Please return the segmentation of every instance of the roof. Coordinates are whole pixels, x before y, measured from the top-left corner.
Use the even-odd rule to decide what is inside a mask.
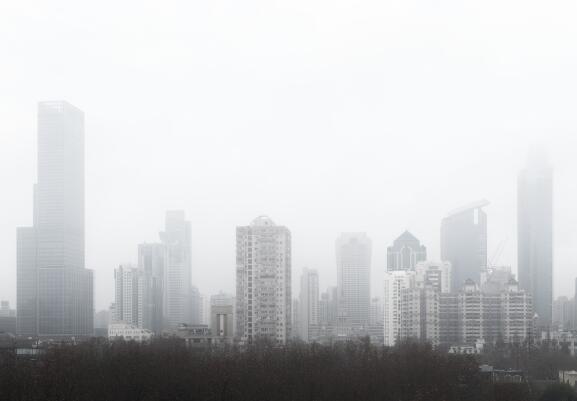
[[[481,199],[481,200],[476,201],[464,206],[458,208],[451,211],[447,214],[447,218],[448,217],[460,214],[474,209],[478,209],[489,205],[490,203],[489,201],[485,199]]]

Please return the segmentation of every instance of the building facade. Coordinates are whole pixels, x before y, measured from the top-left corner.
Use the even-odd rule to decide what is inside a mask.
[[[338,336],[349,336],[366,335],[368,329],[370,302],[370,276],[372,252],[372,243],[369,237],[364,233],[343,233],[336,242],[338,305]]]
[[[299,338],[306,342],[310,342],[318,337],[319,323],[319,279],[318,272],[312,269],[304,268],[301,277],[300,284],[299,305],[300,309],[299,318]]]
[[[427,257],[426,247],[420,243],[418,239],[408,231],[403,232],[387,250],[387,270],[413,270],[416,264],[422,261],[425,261]]]
[[[441,260],[450,262],[452,267],[452,288],[459,289],[469,278],[479,285],[481,281],[481,274],[486,270],[487,264],[487,214],[481,209],[489,204],[484,200],[451,212],[448,216],[443,219],[441,229]]]
[[[186,221],[184,211],[177,210],[166,212],[165,230],[160,233],[161,242],[164,246],[164,289],[163,298],[164,318],[167,326],[173,328],[181,324],[188,324],[192,323],[191,298],[191,228],[189,221]]]
[[[32,336],[67,337],[91,336],[93,332],[93,280],[92,271],[85,268],[84,213],[84,113],[67,102],[60,101],[40,102],[38,108],[38,152],[37,183],[34,189],[34,215],[32,227],[19,228],[17,232],[17,308],[23,312],[18,314],[17,326],[19,334]]]
[[[118,323],[123,323],[140,328],[147,328],[145,325],[146,286],[147,281],[144,270],[139,269],[131,266],[121,265],[114,271],[115,281],[115,312],[114,321]]]
[[[383,321],[384,333],[384,345],[389,346],[394,346],[401,337],[402,290],[414,287],[415,271],[399,270],[397,271],[389,271],[385,273],[384,286],[384,296],[383,303],[384,317]]]
[[[552,317],[553,287],[553,171],[545,156],[534,154],[530,159],[527,167],[521,171],[518,177],[517,219],[518,237],[518,273],[520,286],[531,294],[533,298],[535,311],[538,317],[538,324],[543,327],[551,326]]]
[[[237,248],[236,266],[236,294],[237,326],[236,337],[243,343],[251,343],[260,338],[267,338],[284,345],[291,335],[292,300],[291,291],[291,233],[286,227],[275,225],[271,219],[265,216],[260,216],[253,220],[249,226],[237,227],[236,234]]]

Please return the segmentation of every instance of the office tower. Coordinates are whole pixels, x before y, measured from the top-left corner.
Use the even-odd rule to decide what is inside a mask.
[[[292,313],[291,278],[291,233],[286,227],[275,225],[271,219],[265,216],[260,216],[253,220],[249,226],[237,227],[236,232],[237,267],[236,276],[237,327],[236,336],[244,343],[251,343],[261,337],[269,338],[284,345],[292,333],[291,322]]]
[[[304,268],[301,276],[300,285],[299,305],[300,309],[299,318],[299,336],[303,341],[308,342],[313,340],[318,336],[319,316],[319,283],[318,272],[315,270]]]
[[[165,257],[164,268],[164,299],[163,304],[165,321],[170,328],[173,328],[180,324],[192,324],[191,299],[191,229],[190,222],[186,221],[184,211],[168,211],[166,214],[165,227],[165,231],[160,233],[161,242],[164,246]]]
[[[330,325],[334,326],[336,322],[338,310],[337,291],[337,287],[332,286],[327,288],[327,291],[322,293],[319,302],[319,320],[321,325],[325,326]]]
[[[456,289],[461,288],[466,280],[470,279],[480,285],[481,273],[485,271],[487,264],[487,217],[482,208],[488,205],[487,201],[483,200],[451,212],[442,222],[441,233],[441,260],[450,262],[452,266],[452,288]]]
[[[431,285],[435,290],[441,293],[447,293],[451,292],[451,264],[448,262],[443,262],[426,261],[420,262],[415,266],[416,277],[415,275],[416,285],[423,288],[427,285]]]
[[[370,301],[370,276],[372,249],[372,242],[365,233],[343,233],[336,241],[337,280],[338,296],[338,328],[340,336],[359,335],[365,335],[368,328]]]
[[[569,298],[565,296],[561,296],[554,300],[553,304],[552,323],[552,327],[561,330],[573,330],[575,326],[575,312],[574,307],[575,303],[573,298],[569,299]]]
[[[213,335],[230,339],[232,339],[234,335],[234,297],[230,295],[222,293],[211,296],[210,301],[210,328]]]
[[[63,101],[39,102],[38,109],[38,159],[37,182],[34,188],[34,222],[32,227],[19,228],[17,232],[17,308],[23,313],[18,313],[18,330],[20,334],[34,336],[68,337],[89,336],[93,334],[93,282],[92,271],[85,269],[84,234],[84,116],[82,111]]]
[[[128,266],[121,265],[114,271],[115,281],[115,311],[114,322],[122,322],[140,328],[145,328],[145,306],[146,286],[147,282],[144,270]]]
[[[553,171],[545,156],[536,153],[531,156],[527,166],[518,176],[518,218],[517,222],[518,236],[518,273],[520,286],[533,295],[534,308],[538,317],[537,324],[542,327],[551,325],[553,293]]]
[[[164,327],[163,304],[164,271],[165,255],[165,249],[163,244],[159,243],[143,243],[138,245],[138,268],[144,272],[145,281],[144,306],[144,323],[143,328],[148,329],[160,335]]]
[[[378,297],[374,297],[370,300],[369,323],[369,333],[370,339],[372,343],[382,345],[384,342],[384,307],[382,298]]]
[[[400,270],[396,271],[389,271],[385,273],[383,306],[384,312],[384,345],[393,347],[401,336],[401,297],[403,289],[414,287],[415,272],[407,270]]]
[[[409,232],[406,231],[394,241],[393,246],[388,247],[387,252],[387,270],[412,270],[418,262],[426,260],[427,256],[426,247],[420,244],[420,241]]]

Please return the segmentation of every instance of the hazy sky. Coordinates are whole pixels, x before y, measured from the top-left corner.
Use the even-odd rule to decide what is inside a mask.
[[[497,263],[516,266],[516,176],[532,143],[547,147],[555,168],[555,294],[572,294],[577,264],[574,250],[577,245],[577,5],[576,1],[472,0],[362,0],[54,1],[0,0],[0,293],[0,299],[16,300],[16,226],[31,225],[36,156],[36,101],[65,99],[85,111],[86,120],[86,206],[87,266],[96,272],[96,308],[106,308],[113,299],[113,269],[120,263],[135,261],[138,242],[157,241],[166,209],[184,209],[192,223],[193,280],[203,293],[234,292],[235,226],[248,224],[256,215],[265,214],[291,230],[293,238],[293,273],[295,285],[304,265],[321,271],[321,288],[336,282],[334,241],[341,231],[366,231],[373,241],[373,291],[380,294],[387,247],[404,229],[410,229],[428,247],[430,258],[439,258],[440,220],[449,210],[479,198],[488,198],[489,255],[504,241],[505,249]]]

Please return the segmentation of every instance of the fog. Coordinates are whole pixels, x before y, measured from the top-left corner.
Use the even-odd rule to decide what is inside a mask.
[[[292,232],[294,286],[303,267],[319,269],[321,289],[336,284],[335,240],[341,231],[365,231],[373,241],[372,294],[380,295],[388,245],[407,228],[427,246],[430,260],[439,258],[440,220],[452,209],[481,198],[488,198],[489,259],[504,242],[504,252],[494,263],[516,267],[516,178],[532,146],[547,148],[555,173],[554,296],[573,294],[577,237],[577,157],[577,47],[577,3],[570,1],[441,1],[261,0],[81,2],[51,1],[0,2],[0,299],[16,300],[16,227],[32,224],[32,188],[36,174],[36,102],[64,98],[86,113],[86,267],[95,270],[95,308],[104,309],[113,301],[113,269],[122,263],[136,262],[137,243],[157,241],[167,209],[184,209],[192,225],[192,282],[205,294],[235,290],[235,228],[264,213]]]

